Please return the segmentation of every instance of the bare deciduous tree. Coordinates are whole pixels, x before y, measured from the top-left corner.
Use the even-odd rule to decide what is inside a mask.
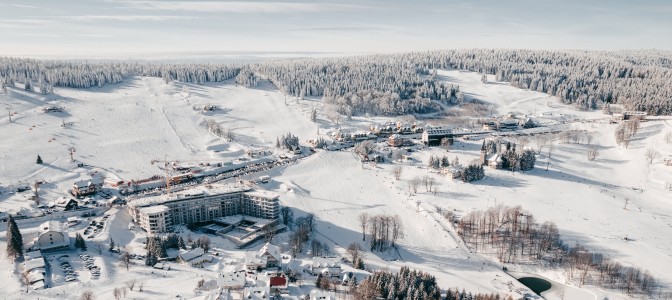
[[[356,263],[358,258],[360,257],[360,253],[362,250],[362,249],[359,243],[352,243],[348,246],[347,251],[347,252],[351,259],[351,261],[354,265]]]
[[[589,150],[588,148],[587,157],[589,161],[593,161],[599,156],[599,152],[597,148],[598,147],[591,147]]]
[[[654,159],[660,156],[660,155],[658,152],[651,148],[650,148],[646,150],[645,156],[648,162],[648,164],[652,164]]]
[[[410,183],[411,185],[411,187],[414,193],[417,193],[418,187],[420,182],[420,178],[416,176],[416,177],[413,178]]]
[[[402,172],[402,167],[400,166],[394,166],[392,170],[392,172],[396,180],[399,180]]]
[[[367,240],[366,239],[366,231],[368,224],[369,219],[369,215],[366,213],[361,213],[358,215],[358,219],[361,230],[362,228],[363,241]]]
[[[94,293],[91,291],[85,291],[81,294],[80,299],[81,300],[94,300]]]
[[[120,262],[126,266],[127,271],[129,270],[129,266],[131,263],[131,257],[129,253],[128,252],[124,252],[119,258]]]
[[[132,280],[126,281],[125,284],[131,291],[133,290],[137,282],[137,280],[133,279]]]

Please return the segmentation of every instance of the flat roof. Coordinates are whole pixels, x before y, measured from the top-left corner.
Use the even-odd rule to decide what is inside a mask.
[[[245,192],[244,194],[255,197],[266,198],[270,198],[268,199],[280,197],[279,196],[279,195],[275,193],[263,190],[253,190],[251,191]]]
[[[132,207],[141,207],[162,204],[170,202],[194,198],[196,194],[200,197],[204,197],[225,194],[239,192],[245,192],[252,189],[248,187],[238,187],[231,185],[212,184],[208,185],[201,185],[172,194],[164,194],[135,199],[129,201],[128,205]]]
[[[139,211],[145,214],[154,214],[164,212],[168,212],[169,210],[169,208],[167,206],[163,205],[155,205],[157,206],[152,206],[140,208]]]

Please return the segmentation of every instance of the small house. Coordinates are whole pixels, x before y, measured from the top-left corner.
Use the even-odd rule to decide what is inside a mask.
[[[266,259],[266,268],[279,267],[281,266],[282,258],[280,249],[278,246],[268,243],[267,243],[258,251],[257,256]]]
[[[241,270],[234,272],[229,272],[220,274],[217,278],[217,283],[218,287],[230,290],[239,290],[244,288],[246,284],[246,274],[245,270]]]
[[[245,258],[245,263],[244,261],[245,269],[249,272],[255,272],[261,270],[265,268],[267,264],[266,258],[264,257],[259,257],[257,253],[251,252],[247,252]]]
[[[269,287],[246,287],[243,292],[243,295],[244,299],[261,300],[265,300],[269,299],[270,295],[270,292]]]
[[[444,168],[440,171],[448,177],[452,179],[461,178],[463,169],[465,169],[460,165],[456,165],[458,166],[451,166]]]
[[[192,266],[196,265],[197,264],[206,262],[210,262],[212,261],[212,257],[208,255],[206,255],[204,249],[200,247],[197,247],[197,248],[184,252],[179,255],[180,260]]]
[[[501,169],[503,165],[503,161],[501,155],[499,154],[489,154],[491,155],[487,156],[486,161],[488,166],[493,169]]]
[[[336,299],[336,295],[335,292],[319,291],[312,291],[310,295],[310,300],[334,300]]]
[[[288,279],[284,273],[279,273],[271,276],[269,276],[269,286],[270,292],[274,294],[277,293],[283,293],[287,291],[288,287]]]
[[[96,177],[90,178],[92,179],[78,181],[73,184],[72,193],[76,196],[84,196],[97,193],[101,189],[103,185],[103,179]]]
[[[61,199],[56,200],[54,204],[54,207],[64,211],[69,211],[78,209],[79,205],[79,204],[76,200],[72,199],[65,198],[61,198]]]

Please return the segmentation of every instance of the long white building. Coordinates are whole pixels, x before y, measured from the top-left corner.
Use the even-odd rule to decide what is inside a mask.
[[[223,186],[208,187],[203,185],[199,187],[174,194],[149,197],[133,200],[128,203],[128,208],[136,223],[150,234],[162,233],[170,230],[173,225],[207,222],[217,218],[222,217],[241,214],[266,219],[278,219],[280,208],[277,194],[265,191],[253,190],[249,188],[242,188]]]

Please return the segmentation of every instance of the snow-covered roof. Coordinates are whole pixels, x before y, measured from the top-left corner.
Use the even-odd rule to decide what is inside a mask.
[[[74,182],[73,185],[74,186],[79,188],[83,188],[88,186],[91,185],[102,185],[103,183],[103,179],[96,177],[92,177],[91,179],[87,179]]]
[[[266,258],[258,256],[258,254],[253,252],[246,252],[245,255],[245,265],[265,265],[267,262]]]
[[[244,297],[245,299],[266,300],[270,296],[270,292],[269,287],[248,287],[244,289]]]
[[[187,262],[191,261],[192,260],[205,254],[204,248],[198,247],[194,249],[189,251],[184,252],[179,255],[181,259]]]
[[[261,190],[253,190],[255,191],[250,191],[243,193],[246,195],[253,197],[265,198],[270,199],[279,197],[278,196],[278,194],[272,192]]]
[[[40,250],[36,250],[32,251],[26,251],[24,255],[26,259],[33,259],[42,258],[42,254]]]
[[[244,287],[246,282],[246,274],[245,270],[241,270],[236,272],[228,272],[220,274],[217,279],[217,283],[219,287],[230,289],[239,289]]]
[[[41,224],[38,229],[40,234],[43,234],[50,231],[59,232],[63,232],[62,227],[60,222],[56,221],[48,221]]]
[[[230,193],[251,191],[251,188],[247,187],[237,187],[229,185],[204,185],[185,190],[179,193],[165,194],[141,198],[130,201],[128,205],[132,207],[141,207],[160,204],[194,198],[211,196]]]
[[[138,210],[141,212],[141,213],[149,215],[153,214],[164,213],[168,212],[170,210],[167,206],[163,205],[156,205],[154,206],[144,207]]]
[[[45,284],[43,280],[38,280],[40,281],[35,282],[30,285],[32,289],[36,290],[43,289],[45,288]]]
[[[333,268],[341,268],[340,263],[337,258],[313,257],[313,262],[312,264],[313,268],[328,268],[326,267]]]
[[[39,268],[45,268],[45,263],[44,259],[40,258],[36,258],[38,259],[31,259],[24,262],[24,271],[28,271]]]
[[[334,300],[336,299],[335,294],[334,292],[316,291],[313,291],[310,295],[310,300]]]
[[[34,283],[34,282],[42,280],[43,281],[45,277],[44,278],[43,270],[38,270],[33,270],[28,272],[27,275],[28,278],[30,283]]]
[[[277,261],[281,261],[282,258],[280,253],[281,253],[280,249],[278,246],[268,243],[267,243],[259,250],[258,255],[261,256],[267,253]]]

